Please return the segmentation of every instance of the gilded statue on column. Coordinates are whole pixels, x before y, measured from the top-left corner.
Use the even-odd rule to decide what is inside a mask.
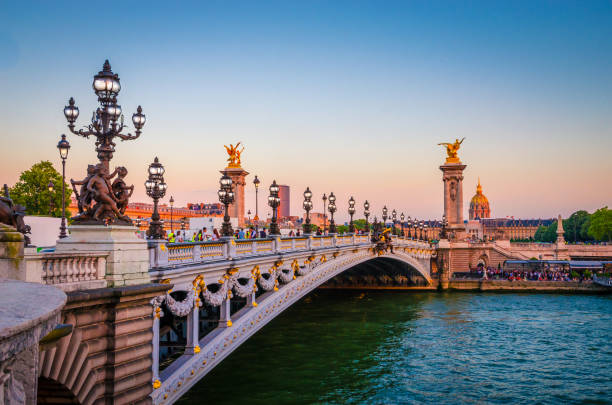
[[[457,155],[458,150],[459,150],[462,143],[465,139],[465,136],[460,142],[457,138],[454,143],[445,143],[447,142],[440,143],[437,145],[442,145],[446,147],[447,156],[446,163],[461,163],[460,160]]]
[[[229,156],[227,160],[229,168],[241,168],[241,154],[244,150],[244,145],[240,150],[239,147],[241,146],[241,142],[239,142],[235,145],[231,144],[229,146],[225,145],[224,146]]]

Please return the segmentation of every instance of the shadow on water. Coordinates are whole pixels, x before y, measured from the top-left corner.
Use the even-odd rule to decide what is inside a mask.
[[[183,397],[179,404],[228,403],[262,404],[281,403],[515,403],[608,403],[612,386],[612,348],[608,337],[612,334],[612,299],[608,296],[534,295],[514,294],[457,294],[316,290],[280,315],[235,351]]]

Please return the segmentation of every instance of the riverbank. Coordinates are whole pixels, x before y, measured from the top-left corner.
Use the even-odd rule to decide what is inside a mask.
[[[557,281],[518,281],[496,280],[450,280],[448,290],[453,291],[472,291],[505,292],[564,293],[589,294],[612,294],[612,288],[608,288],[591,282]],[[388,286],[366,285],[358,285],[332,286],[324,285],[318,288],[325,289],[348,290],[391,290],[414,291],[436,291],[439,289],[437,280],[432,280],[431,285],[425,286]]]

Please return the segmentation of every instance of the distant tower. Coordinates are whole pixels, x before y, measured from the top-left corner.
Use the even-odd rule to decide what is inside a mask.
[[[290,217],[290,187],[286,185],[279,185],[279,192],[280,204],[278,208],[278,216],[282,218]]]
[[[482,187],[480,183],[480,179],[478,177],[478,182],[476,190],[476,194],[472,198],[470,203],[469,214],[469,219],[473,220],[491,217],[490,208],[489,202],[486,196],[483,195],[482,191]]]
[[[564,234],[563,221],[561,215],[558,216],[557,226],[557,230],[556,232],[557,236],[556,243],[559,244],[563,244],[565,243]]]
[[[557,232],[556,230],[557,237],[555,245],[555,260],[570,260],[570,258],[567,245],[565,244],[563,224],[562,223],[562,218],[559,214],[557,222]]]

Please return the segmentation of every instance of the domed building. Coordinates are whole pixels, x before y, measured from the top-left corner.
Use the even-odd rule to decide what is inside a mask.
[[[472,198],[470,203],[469,214],[469,220],[476,220],[486,218],[490,218],[491,214],[489,202],[486,196],[482,192],[482,187],[480,183],[480,179],[478,179],[478,184],[476,190],[476,194]]]

